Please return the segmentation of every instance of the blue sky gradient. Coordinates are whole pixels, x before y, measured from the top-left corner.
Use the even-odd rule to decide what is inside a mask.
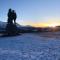
[[[60,0],[0,0],[0,21],[7,21],[7,17],[8,9],[11,8],[15,10],[17,14],[17,22],[22,25],[32,25],[35,26],[33,25],[37,26],[35,25],[40,26],[41,23],[42,25],[45,24],[55,24],[55,23],[59,25],[60,23]]]

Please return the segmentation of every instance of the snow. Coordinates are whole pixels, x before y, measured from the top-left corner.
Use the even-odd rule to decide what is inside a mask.
[[[0,60],[60,60],[60,38],[56,37],[44,37],[44,34],[40,33],[42,34],[38,33],[40,34],[28,33],[24,33],[26,34],[22,34],[18,36],[8,37],[0,37]]]

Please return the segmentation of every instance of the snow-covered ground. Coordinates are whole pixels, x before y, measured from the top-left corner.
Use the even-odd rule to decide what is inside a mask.
[[[18,35],[20,36],[6,37],[0,37],[0,60],[60,60],[60,38],[58,37],[59,35],[54,37],[51,37],[51,34],[53,36],[54,34],[53,35],[51,33],[50,35],[45,33],[45,34],[40,33],[42,34],[38,33],[40,34],[27,33],[26,34]],[[45,35],[47,36],[44,36]]]

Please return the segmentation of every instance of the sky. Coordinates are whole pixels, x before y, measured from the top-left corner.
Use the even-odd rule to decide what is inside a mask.
[[[21,25],[29,25],[37,27],[41,27],[50,26],[60,25],[60,0],[0,0],[0,21],[2,21],[6,22],[8,17],[7,18],[8,9],[11,8],[16,11],[17,15],[17,21],[16,19],[17,23],[19,23]]]

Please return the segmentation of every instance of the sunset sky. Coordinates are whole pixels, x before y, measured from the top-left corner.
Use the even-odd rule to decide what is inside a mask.
[[[19,23],[21,25],[29,25],[33,26],[40,27],[53,26],[60,25],[60,0],[0,0],[0,21],[7,21],[7,17],[8,9],[11,8],[15,10],[17,14],[17,23]]]

